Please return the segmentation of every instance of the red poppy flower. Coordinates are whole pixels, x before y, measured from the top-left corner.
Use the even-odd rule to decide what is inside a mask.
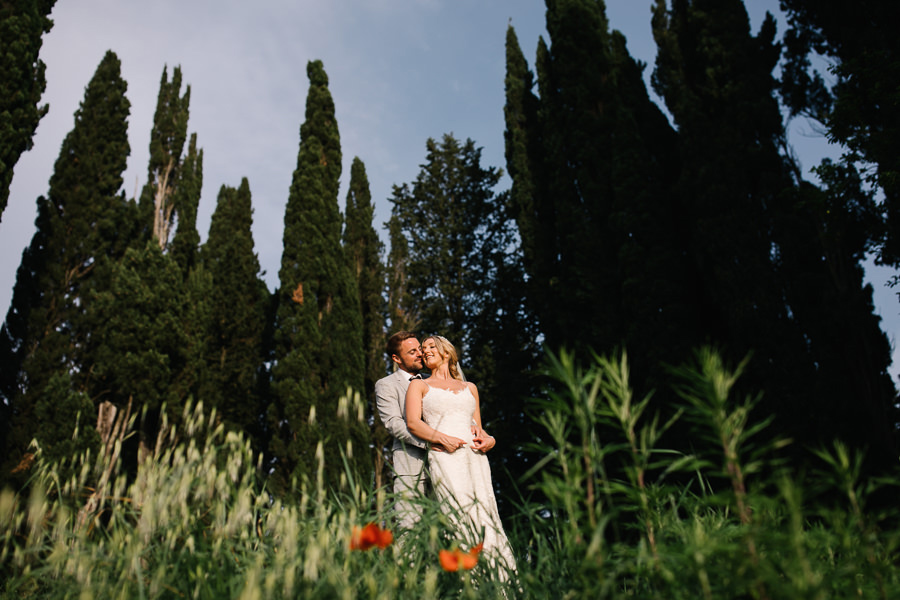
[[[392,532],[386,529],[381,529],[376,523],[369,523],[365,527],[361,528],[354,526],[351,534],[350,545],[351,550],[367,550],[374,546],[383,549],[390,545],[393,540],[393,536]]]
[[[440,550],[439,555],[439,559],[441,566],[445,571],[452,572],[458,571],[459,569],[470,570],[476,566],[479,555],[483,548],[483,541],[468,552],[464,552],[458,549],[448,550]]]

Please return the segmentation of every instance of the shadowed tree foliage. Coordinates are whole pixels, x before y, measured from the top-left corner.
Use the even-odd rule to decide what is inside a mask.
[[[56,0],[12,0],[0,4],[0,95],[0,220],[7,204],[14,168],[21,154],[30,149],[35,131],[40,120],[48,112],[48,105],[38,106],[46,85],[44,63],[38,58],[44,34],[50,31],[53,23],[48,17]]]
[[[876,262],[897,267],[900,263],[900,168],[896,152],[900,125],[897,108],[900,89],[900,43],[892,25],[900,16],[900,4],[866,1],[851,6],[833,1],[782,0],[781,5],[790,23],[784,38],[785,53],[780,84],[781,95],[792,116],[800,115],[818,122],[833,143],[842,144],[847,151],[836,165],[828,161],[814,169],[825,189],[814,193],[804,189],[804,205],[815,217],[815,235],[824,243],[824,259],[806,264],[810,272],[827,268],[826,298],[809,298],[810,304],[818,309],[811,314],[826,323],[820,338],[832,352],[818,359],[825,397],[849,396],[847,386],[853,386],[861,410],[853,410],[846,401],[838,404],[833,426],[857,445],[872,445],[873,453],[889,464],[895,454],[896,392],[885,370],[891,361],[883,333],[876,328],[878,319],[872,311],[871,289],[862,286],[861,261],[867,251],[874,251]],[[830,63],[829,85],[813,63],[814,56]],[[883,192],[883,199],[876,203],[872,193],[862,190],[873,187]],[[823,366],[828,360],[837,361],[831,370]],[[819,434],[827,429],[824,423],[816,423]]]
[[[745,379],[758,389],[766,389],[788,406],[796,406],[796,398],[812,375],[799,330],[788,313],[782,291],[782,279],[773,256],[773,220],[784,202],[781,194],[794,186],[787,161],[779,152],[784,143],[784,132],[775,98],[772,71],[778,59],[778,49],[773,45],[774,19],[766,19],[758,36],[750,34],[749,19],[740,0],[675,2],[669,10],[663,0],[654,6],[653,30],[659,49],[653,81],[679,128],[681,176],[673,191],[683,201],[687,227],[684,234],[695,291],[694,299],[702,321],[702,335],[712,343],[723,345],[729,360],[737,362],[750,350],[756,354]]]
[[[894,468],[896,460],[896,437],[894,424],[898,422],[894,388],[888,370],[891,360],[891,349],[873,305],[871,285],[865,284],[862,263],[875,217],[875,203],[871,192],[864,191],[859,173],[850,166],[826,161],[816,170],[822,181],[822,189],[803,181],[795,191],[789,209],[779,213],[775,231],[780,247],[780,263],[786,285],[785,295],[794,318],[803,332],[815,373],[807,385],[807,398],[800,417],[789,426],[798,439],[824,447],[837,438],[856,448],[867,450],[868,465],[876,472]]]
[[[338,399],[350,388],[361,394],[363,390],[365,363],[362,322],[356,282],[341,244],[342,221],[337,202],[341,163],[340,139],[327,77],[321,61],[312,61],[306,66],[310,84],[306,105],[305,120],[300,129],[300,146],[285,215],[275,331],[275,363],[272,370],[272,402],[268,411],[275,486],[286,486],[294,479],[315,478],[317,443],[324,440],[325,480],[337,482],[343,469],[342,454],[346,454],[353,468],[364,473],[371,468],[368,429],[364,419],[357,420],[355,411],[348,419],[339,415]]]
[[[20,265],[12,302],[0,338],[3,360],[3,395],[12,408],[10,419],[12,433],[5,456],[14,461],[21,456],[33,436],[52,454],[57,443],[68,452],[74,420],[68,427],[56,419],[68,420],[80,409],[83,422],[93,422],[94,412],[90,400],[82,394],[88,369],[83,354],[89,330],[82,327],[85,312],[91,301],[89,290],[101,258],[121,256],[128,241],[121,232],[131,229],[133,214],[120,189],[129,151],[127,124],[130,106],[125,94],[126,86],[120,75],[120,62],[114,53],[107,52],[85,90],[85,97],[75,114],[75,126],[63,141],[46,196],[38,199],[37,229]]]
[[[821,192],[800,181],[795,165],[783,153],[786,143],[772,73],[779,58],[774,19],[767,17],[756,37],[750,34],[747,12],[739,0],[674,2],[669,10],[661,0],[654,6],[653,31],[660,49],[653,81],[679,128],[682,174],[676,189],[689,216],[688,249],[698,286],[696,301],[706,319],[706,335],[736,361],[746,352],[753,352],[745,383],[766,390],[759,413],[776,416],[779,433],[797,438],[799,448],[838,437],[859,447],[874,445],[879,464],[893,454],[890,408],[894,394],[886,373],[890,352],[872,311],[871,290],[864,287],[859,265],[866,245],[858,224],[872,211],[853,173],[826,168],[822,173],[829,188]],[[856,357],[846,354],[853,347]]]
[[[270,294],[261,278],[259,260],[254,251],[254,242],[251,229],[252,221],[251,195],[248,181],[245,177],[237,189],[225,186],[220,189],[216,209],[212,216],[208,238],[201,251],[201,264],[212,280],[212,291],[208,299],[210,315],[206,352],[209,379],[201,396],[208,405],[216,408],[228,427],[247,432],[259,447],[263,436],[261,393],[266,374],[264,364],[263,334],[266,327],[267,308]]]
[[[802,114],[820,121],[826,128],[830,140],[845,145],[849,152],[846,160],[867,162],[874,166],[872,180],[883,192],[884,227],[871,235],[877,242],[879,262],[900,267],[900,154],[897,150],[900,128],[900,44],[895,25],[900,19],[900,3],[877,0],[862,0],[851,5],[833,0],[782,0],[780,4],[788,18],[789,28],[785,35],[786,56],[781,84],[783,97],[792,114]],[[811,56],[822,56],[833,65],[829,78],[834,84],[827,85],[823,77],[811,67]]]

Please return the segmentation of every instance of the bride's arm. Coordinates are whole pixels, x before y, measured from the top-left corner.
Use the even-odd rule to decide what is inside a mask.
[[[467,384],[476,402],[475,409],[473,416],[473,438],[472,448],[483,452],[487,452],[495,446],[496,442],[495,438],[487,433],[482,427],[482,423],[480,409],[480,402],[477,387],[474,383],[469,382]]]
[[[465,445],[465,441],[459,438],[442,433],[424,422],[422,415],[422,400],[427,390],[427,384],[420,380],[413,380],[406,393],[405,406],[407,426],[410,432],[418,438],[439,446],[451,453],[460,447]]]

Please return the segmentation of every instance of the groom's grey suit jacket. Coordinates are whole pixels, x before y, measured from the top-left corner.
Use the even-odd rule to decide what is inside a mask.
[[[376,405],[380,419],[393,437],[394,468],[398,476],[420,476],[424,462],[426,444],[409,432],[405,418],[405,399],[411,374],[399,369],[393,373],[379,380],[375,383]],[[408,460],[397,460],[397,452],[402,452]]]

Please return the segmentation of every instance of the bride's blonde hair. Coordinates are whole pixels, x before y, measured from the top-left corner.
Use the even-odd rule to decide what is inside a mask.
[[[451,377],[460,381],[466,382],[459,364],[458,354],[454,345],[442,336],[434,334],[425,339],[430,339],[434,340],[436,348],[440,355],[447,358],[448,362],[448,367]]]

